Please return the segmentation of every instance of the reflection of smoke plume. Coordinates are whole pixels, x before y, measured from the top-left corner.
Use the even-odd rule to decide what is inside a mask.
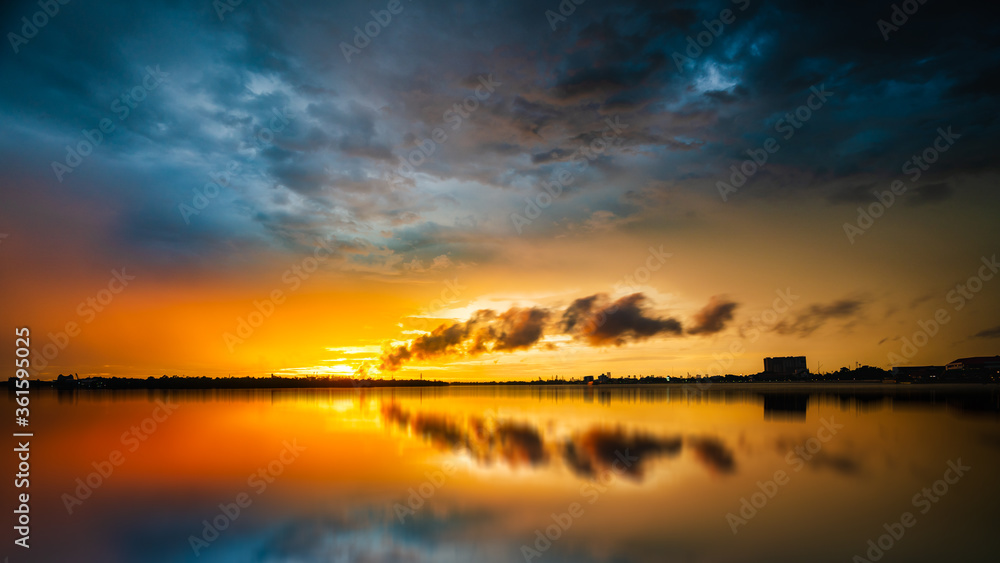
[[[436,414],[410,413],[393,404],[384,404],[381,411],[386,421],[423,438],[439,449],[465,453],[480,464],[488,466],[501,462],[514,467],[525,466],[540,467],[560,458],[576,475],[587,478],[597,478],[608,470],[637,481],[642,480],[653,460],[662,457],[675,458],[684,447],[690,448],[699,462],[713,472],[729,474],[734,472],[736,467],[732,453],[719,438],[708,436],[685,438],[679,436],[658,436],[645,433],[595,427],[564,441],[546,441],[538,427],[529,422],[502,421],[477,416],[459,417]]]
[[[825,449],[814,453],[809,452],[808,457],[802,456],[801,460],[806,461],[806,466],[813,470],[829,469],[844,476],[852,476],[860,473],[863,467],[863,456],[851,452],[831,453]],[[795,438],[787,436],[777,439],[777,451],[782,455],[796,447],[800,447],[804,440],[800,438]]]
[[[713,334],[721,331],[725,328],[725,324],[733,318],[733,312],[739,305],[720,296],[713,296],[707,305],[694,315],[694,319],[695,325],[687,330],[688,334]]]
[[[735,465],[732,454],[719,439],[709,437],[688,439],[688,444],[694,451],[696,458],[709,468],[720,473],[730,473],[734,471]]]
[[[681,437],[662,439],[643,434],[629,435],[620,430],[612,431],[598,429],[594,429],[566,443],[563,449],[563,456],[568,466],[580,475],[592,478],[599,473],[612,468],[634,479],[643,478],[644,467],[650,459],[661,455],[674,456],[680,452],[682,444]]]
[[[416,414],[410,421],[414,432],[442,448],[458,448],[464,443],[464,434],[458,426],[444,416]]]
[[[492,464],[500,460],[514,467],[522,465],[539,465],[549,461],[544,441],[539,432],[534,426],[512,422],[492,423],[488,419],[472,416],[467,421],[467,425],[463,425],[461,419],[451,418],[442,415],[410,414],[393,404],[383,406],[382,413],[388,421],[423,437],[437,448],[464,451],[481,463]]]
[[[642,307],[646,297],[639,292],[618,299],[615,303],[607,304],[607,295],[599,294],[576,300],[563,312],[562,327],[564,331],[584,339],[592,345],[621,345],[631,340],[640,340],[662,333],[678,334],[682,332],[681,324],[673,318],[664,319],[647,316]]]
[[[536,429],[530,426],[508,422],[497,425],[496,436],[499,447],[500,457],[512,465],[517,466],[523,463],[534,465],[539,465],[547,460],[546,452],[540,435]]]
[[[468,321],[441,325],[432,331],[413,340],[409,345],[397,346],[383,352],[380,370],[397,371],[405,361],[412,359],[428,359],[451,355],[476,355],[489,352],[507,352],[530,348],[542,337],[544,326],[549,316],[549,311],[538,308],[512,308],[500,315],[491,310],[479,310]]]

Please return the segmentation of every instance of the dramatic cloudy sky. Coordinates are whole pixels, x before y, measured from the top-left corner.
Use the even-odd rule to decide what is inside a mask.
[[[888,2],[715,0],[664,2],[434,2],[331,2],[245,0],[237,6],[201,1],[75,2],[49,17],[32,1],[4,3],[0,100],[0,254],[4,331],[28,325],[43,376],[66,372],[119,374],[376,373],[456,379],[585,375],[758,372],[766,355],[807,355],[811,369],[848,365],[931,364],[1000,351],[1000,281],[991,281],[1000,244],[996,113],[1000,87],[1000,10],[995,3],[927,1],[909,16]]]

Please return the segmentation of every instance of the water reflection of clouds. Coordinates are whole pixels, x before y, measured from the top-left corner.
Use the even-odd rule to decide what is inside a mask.
[[[523,560],[519,550],[522,539],[518,536],[506,538],[496,532],[496,526],[502,526],[497,513],[485,511],[438,510],[419,512],[405,524],[400,524],[391,517],[372,511],[356,511],[348,516],[320,515],[311,518],[297,517],[272,523],[255,534],[220,546],[199,560],[209,563],[231,563],[251,561],[262,563],[506,563]],[[552,563],[594,563],[604,560],[573,546],[556,545],[544,558]],[[652,561],[656,558],[642,557],[641,561]]]
[[[490,466],[500,463],[513,467],[539,467],[551,465],[558,458],[576,475],[590,479],[613,467],[616,461],[622,460],[623,476],[640,482],[655,459],[677,457],[685,447],[692,452],[695,459],[713,473],[727,474],[735,472],[736,466],[733,453],[720,438],[712,436],[658,436],[650,433],[595,426],[565,438],[547,438],[534,424],[524,421],[499,420],[473,415],[465,417],[409,412],[393,402],[382,406],[382,414],[386,422],[422,438],[438,449],[462,452],[482,466]],[[624,463],[623,456],[639,459],[631,463]]]
[[[805,467],[815,470],[828,469],[844,477],[856,476],[861,472],[863,466],[861,454],[853,454],[846,451],[829,451],[833,446],[825,443],[824,448],[812,453],[802,448],[808,438],[800,438],[796,439],[786,436],[777,438],[776,445],[776,452],[787,460],[788,455],[794,455],[795,459],[801,460]],[[842,450],[846,447],[842,444],[838,446]]]
[[[688,444],[694,451],[697,458],[708,468],[720,473],[731,473],[735,471],[735,462],[731,451],[718,438],[712,437],[696,437],[688,440]]]
[[[255,539],[245,538],[221,547],[208,557],[209,562],[314,563],[465,563],[471,561],[510,561],[511,547],[495,541],[476,541],[474,530],[477,518],[456,512],[443,514],[429,513],[406,526],[395,524],[388,518],[373,514],[351,514],[349,518],[326,515],[309,518],[291,518],[258,531]]]
[[[659,438],[644,434],[627,434],[622,429],[609,430],[594,428],[564,442],[563,447],[563,458],[567,465],[578,475],[593,479],[599,474],[612,469],[616,461],[623,461],[616,466],[621,469],[623,475],[634,480],[641,480],[650,460],[660,456],[673,457],[680,453],[682,445],[681,437]],[[631,460],[630,456],[638,459],[633,463],[624,463],[622,457]]]

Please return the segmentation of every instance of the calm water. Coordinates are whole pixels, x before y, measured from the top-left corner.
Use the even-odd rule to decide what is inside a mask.
[[[30,551],[5,543],[11,561],[203,562],[607,562],[852,561],[854,555],[886,561],[996,561],[1000,548],[998,505],[1000,498],[1000,391],[995,387],[844,386],[818,391],[805,387],[735,387],[719,385],[692,396],[673,386],[638,388],[476,388],[160,393],[35,393],[32,405]],[[16,492],[6,478],[3,508],[10,520]]]

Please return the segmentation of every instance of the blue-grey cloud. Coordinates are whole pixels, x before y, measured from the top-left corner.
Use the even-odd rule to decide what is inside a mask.
[[[835,92],[756,174],[746,197],[802,197],[821,187],[831,203],[869,202],[867,192],[900,175],[900,164],[932,143],[937,126],[951,126],[962,134],[961,149],[943,156],[909,197],[910,206],[960,197],[949,177],[996,169],[991,142],[996,136],[998,5],[984,2],[929,6],[886,42],[874,22],[886,11],[861,0],[833,3],[768,2],[585,3],[553,30],[542,6],[524,0],[495,5],[412,2],[347,62],[340,46],[371,19],[368,3],[244,2],[220,20],[210,2],[187,1],[66,5],[35,37],[0,56],[0,114],[14,139],[0,143],[0,155],[11,171],[39,186],[36,205],[70,191],[92,202],[115,200],[114,226],[140,255],[167,243],[183,261],[223,256],[234,237],[255,250],[318,235],[363,238],[380,251],[367,258],[389,275],[414,258],[469,251],[478,239],[511,235],[509,215],[563,169],[575,178],[553,210],[524,235],[546,237],[584,222],[596,211],[655,217],[668,207],[658,190],[711,185],[774,133],[779,118],[805,103],[813,85]],[[60,183],[51,169],[104,120],[116,127]],[[724,6],[737,10],[736,21],[680,68],[674,61]],[[239,169],[204,210],[185,217],[177,208],[233,162]],[[8,2],[3,13],[10,29],[38,7],[31,1]],[[169,77],[139,101],[129,96],[153,67]],[[624,124],[609,140],[608,119]],[[393,177],[408,158],[414,171]],[[635,205],[636,193],[659,206]],[[479,217],[474,227],[453,218]]]

